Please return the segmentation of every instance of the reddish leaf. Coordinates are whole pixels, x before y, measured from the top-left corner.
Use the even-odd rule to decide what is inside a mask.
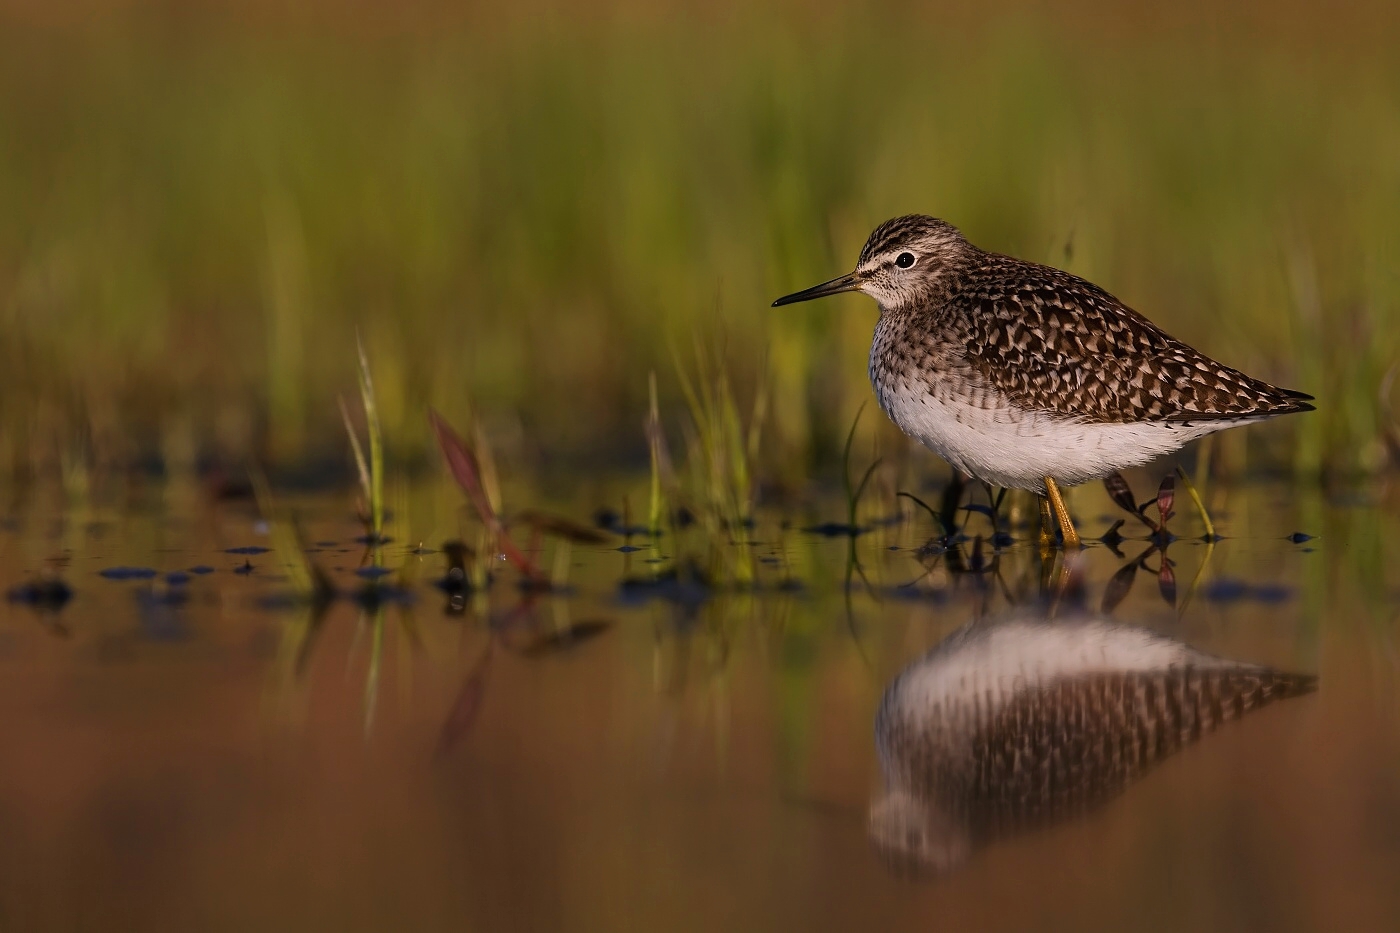
[[[481,484],[479,465],[472,451],[446,421],[434,411],[429,410],[430,423],[452,474],[460,486],[464,489],[482,521],[493,530],[499,526],[499,521],[492,508]]]
[[[475,455],[462,439],[436,411],[429,409],[429,419],[445,459],[453,476],[466,493],[479,517],[499,543],[502,553],[526,576],[537,579],[544,575],[513,542],[491,505],[480,481],[480,469]]]
[[[1161,524],[1163,526],[1173,513],[1175,478],[1173,474],[1168,474],[1162,481],[1158,491],[1156,502]]]
[[[1172,562],[1163,555],[1158,575],[1159,589],[1163,599],[1174,608],[1176,605],[1177,585]]]
[[[492,639],[468,675],[454,700],[441,730],[436,755],[440,758],[448,754],[463,737],[468,734],[478,717],[484,695],[487,673],[494,643]]]

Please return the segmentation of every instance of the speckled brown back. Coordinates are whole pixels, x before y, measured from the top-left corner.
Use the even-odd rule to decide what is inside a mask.
[[[978,250],[981,256],[960,269],[939,303],[907,311],[906,339],[935,343],[962,358],[987,383],[1022,408],[1107,423],[1244,419],[1311,410],[1307,395],[1261,382],[1211,359],[1169,335],[1100,288],[1064,271]]]

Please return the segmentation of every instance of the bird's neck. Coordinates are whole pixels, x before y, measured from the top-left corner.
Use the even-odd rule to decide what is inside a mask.
[[[900,297],[898,301],[880,302],[879,309],[882,322],[903,324],[937,314],[958,291],[960,276],[954,272],[938,276],[935,280],[921,284],[920,288]]]
[[[879,307],[882,319],[906,320],[934,315],[964,288],[969,273],[976,266],[979,251],[969,245],[965,251],[954,257],[949,257],[941,263],[938,273],[917,283],[895,300],[880,302]]]

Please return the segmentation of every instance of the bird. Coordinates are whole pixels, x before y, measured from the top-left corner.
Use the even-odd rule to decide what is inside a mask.
[[[1097,285],[1060,269],[981,249],[945,220],[919,214],[896,217],[878,226],[869,237],[852,272],[775,300],[773,308],[855,290],[874,298],[880,311],[869,354],[868,374],[881,408],[904,433],[919,441],[963,474],[998,487],[1030,490],[1041,496],[1042,544],[1052,540],[1056,524],[1064,548],[1079,547],[1079,538],[1059,490],[1147,463],[1209,433],[1312,409],[1312,395],[1271,385],[1218,362],[1173,337]]]
[[[1122,793],[1167,758],[1229,722],[1279,700],[1313,692],[1318,677],[1214,656],[1164,635],[1084,611],[1053,617],[1026,608],[999,619],[974,622],[955,632],[903,670],[884,690],[873,731],[884,784],[869,813],[868,833],[885,865],[903,875],[941,875],[956,869],[982,846],[1087,814]]]

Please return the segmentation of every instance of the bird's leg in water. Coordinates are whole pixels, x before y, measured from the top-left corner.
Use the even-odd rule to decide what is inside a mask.
[[[1058,523],[1064,547],[1068,549],[1080,547],[1080,540],[1071,520],[1062,495],[1057,485],[1050,476],[1044,477],[1049,506]]]

